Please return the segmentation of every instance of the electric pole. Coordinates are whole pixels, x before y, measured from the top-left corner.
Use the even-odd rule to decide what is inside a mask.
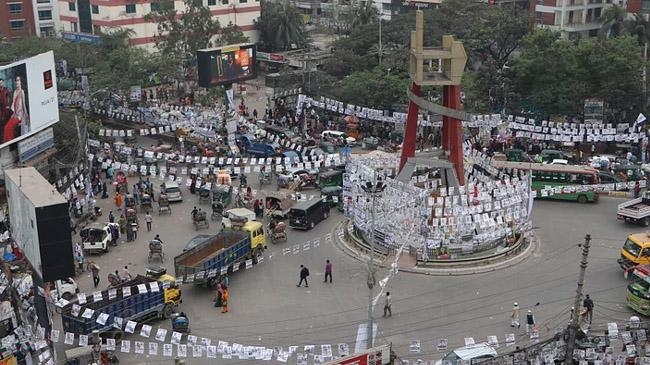
[[[580,264],[579,278],[577,284],[576,295],[574,301],[575,315],[572,316],[568,329],[568,338],[565,359],[565,365],[569,365],[573,363],[573,353],[578,329],[580,302],[582,298],[585,274],[588,262],[587,260],[589,252],[591,236],[588,233],[585,237],[585,242],[583,246],[582,257]]]

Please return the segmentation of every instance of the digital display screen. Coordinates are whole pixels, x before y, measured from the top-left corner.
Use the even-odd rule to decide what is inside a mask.
[[[256,54],[255,45],[251,44],[228,46],[220,48],[201,50],[197,51],[197,62],[198,68],[199,86],[204,87],[209,87],[233,83],[255,78],[256,77],[255,60]]]

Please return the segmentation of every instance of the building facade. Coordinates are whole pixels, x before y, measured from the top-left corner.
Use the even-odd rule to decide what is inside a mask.
[[[158,31],[156,23],[149,22],[144,18],[159,4],[155,1],[147,0],[56,0],[59,4],[61,27],[58,31],[91,34],[98,34],[103,31],[122,28],[132,30],[131,44],[144,46],[150,48],[155,47],[155,37]],[[231,23],[239,26],[252,42],[256,42],[258,38],[254,22],[260,17],[260,5],[259,0],[203,0],[204,4],[209,8],[213,16],[217,18],[222,27]],[[180,0],[174,0],[175,8],[180,12],[184,12],[184,3]]]
[[[55,36],[59,21],[58,4],[58,0],[0,0],[0,35],[10,38],[14,38],[28,36]]]
[[[602,25],[598,20],[601,16],[604,10],[613,4],[626,6],[624,0],[532,0],[530,9],[535,15],[535,19],[538,26],[550,28],[561,32],[566,37],[572,37],[581,36],[585,37],[596,36]]]

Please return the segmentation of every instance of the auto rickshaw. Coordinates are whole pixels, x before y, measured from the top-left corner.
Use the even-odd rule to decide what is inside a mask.
[[[232,198],[232,193],[233,187],[229,185],[220,185],[214,184],[212,187],[212,201],[213,207],[216,202],[220,202],[223,206],[224,209],[230,205]]]
[[[202,185],[199,189],[199,204],[205,203],[207,204],[211,202],[210,195],[211,190],[207,188],[206,185]]]
[[[321,194],[327,204],[331,207],[336,207],[341,211],[343,211],[343,195],[342,197],[343,188],[339,186],[331,186],[322,189]]]
[[[182,313],[175,313],[171,315],[172,330],[176,332],[182,333],[189,334],[191,331],[189,327],[189,319],[185,313],[181,312]]]
[[[320,189],[322,190],[327,187],[340,187],[343,185],[342,170],[329,170],[319,173],[319,179],[318,184]]]
[[[103,365],[115,364],[119,364],[119,360],[115,355],[113,351],[108,351],[106,346],[101,346],[100,351],[98,352],[94,351],[93,346],[85,346],[68,349],[64,352],[65,356],[65,365],[82,365],[91,363]]]
[[[162,263],[163,260],[164,262],[164,257],[163,246],[162,242],[160,240],[154,239],[149,242],[149,249],[148,262],[150,262],[155,258],[153,257],[158,257]]]
[[[209,222],[207,218],[207,215],[205,211],[200,210],[192,214],[193,225],[194,225],[196,230],[197,230],[202,227],[209,228]]]

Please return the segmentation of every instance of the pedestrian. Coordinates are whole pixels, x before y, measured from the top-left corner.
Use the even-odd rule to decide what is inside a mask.
[[[77,242],[75,245],[74,249],[75,259],[77,263],[79,272],[83,272],[84,255],[83,250],[81,243]]]
[[[392,316],[392,298],[390,292],[387,292],[385,298],[383,313],[383,317],[387,317],[387,313],[389,318]]]
[[[109,223],[114,223],[114,221],[115,219],[112,211],[109,211],[108,220],[109,218]]]
[[[519,322],[520,314],[520,309],[517,302],[515,302],[512,309],[511,316],[511,327],[515,327],[520,328],[520,320]]]
[[[75,234],[77,233],[76,228],[76,224],[72,218],[70,218],[70,228],[72,233]]]
[[[527,334],[531,332],[531,331],[535,332],[536,331],[535,324],[535,319],[532,310],[528,310],[527,312],[526,319],[526,332]]]
[[[640,195],[641,188],[640,187],[640,182],[638,181],[636,181],[634,187],[634,198],[638,198]]]
[[[147,231],[150,232],[151,230],[152,221],[152,217],[149,211],[147,211],[145,216],[145,220],[147,228]]]
[[[224,287],[223,290],[221,303],[222,305],[222,313],[228,313],[229,311],[228,303],[229,299],[229,292],[227,287]]]
[[[305,286],[305,287],[309,287],[307,279],[309,275],[309,271],[308,268],[303,265],[300,265],[301,270],[300,271],[300,280],[298,285],[296,286],[299,287],[300,287],[304,280]]]
[[[137,223],[131,223],[132,239],[135,241],[137,239],[138,227]]]
[[[329,259],[327,261],[326,259],[325,272],[324,283],[326,283],[329,276],[329,282],[332,283],[332,264]]]
[[[218,283],[217,286],[216,294],[214,302],[215,302],[214,307],[220,307],[222,306],[222,302],[223,288],[221,283]]]
[[[128,268],[129,267],[125,265],[122,271],[122,281],[124,281],[124,282],[132,280],[132,276],[129,271]]]
[[[230,287],[229,283],[229,279],[228,275],[224,275],[221,280],[222,286],[225,287]]]
[[[90,271],[91,269],[93,279],[94,287],[97,288],[100,281],[100,276],[99,272],[100,268],[94,261],[90,261],[89,263]]]
[[[594,304],[592,299],[591,299],[589,294],[587,294],[586,297],[583,302],[583,307],[587,310],[587,314],[590,325],[592,322],[593,314],[593,310]]]
[[[121,207],[122,205],[123,199],[120,193],[118,192],[116,192],[114,198],[114,202],[118,211],[121,211]]]

